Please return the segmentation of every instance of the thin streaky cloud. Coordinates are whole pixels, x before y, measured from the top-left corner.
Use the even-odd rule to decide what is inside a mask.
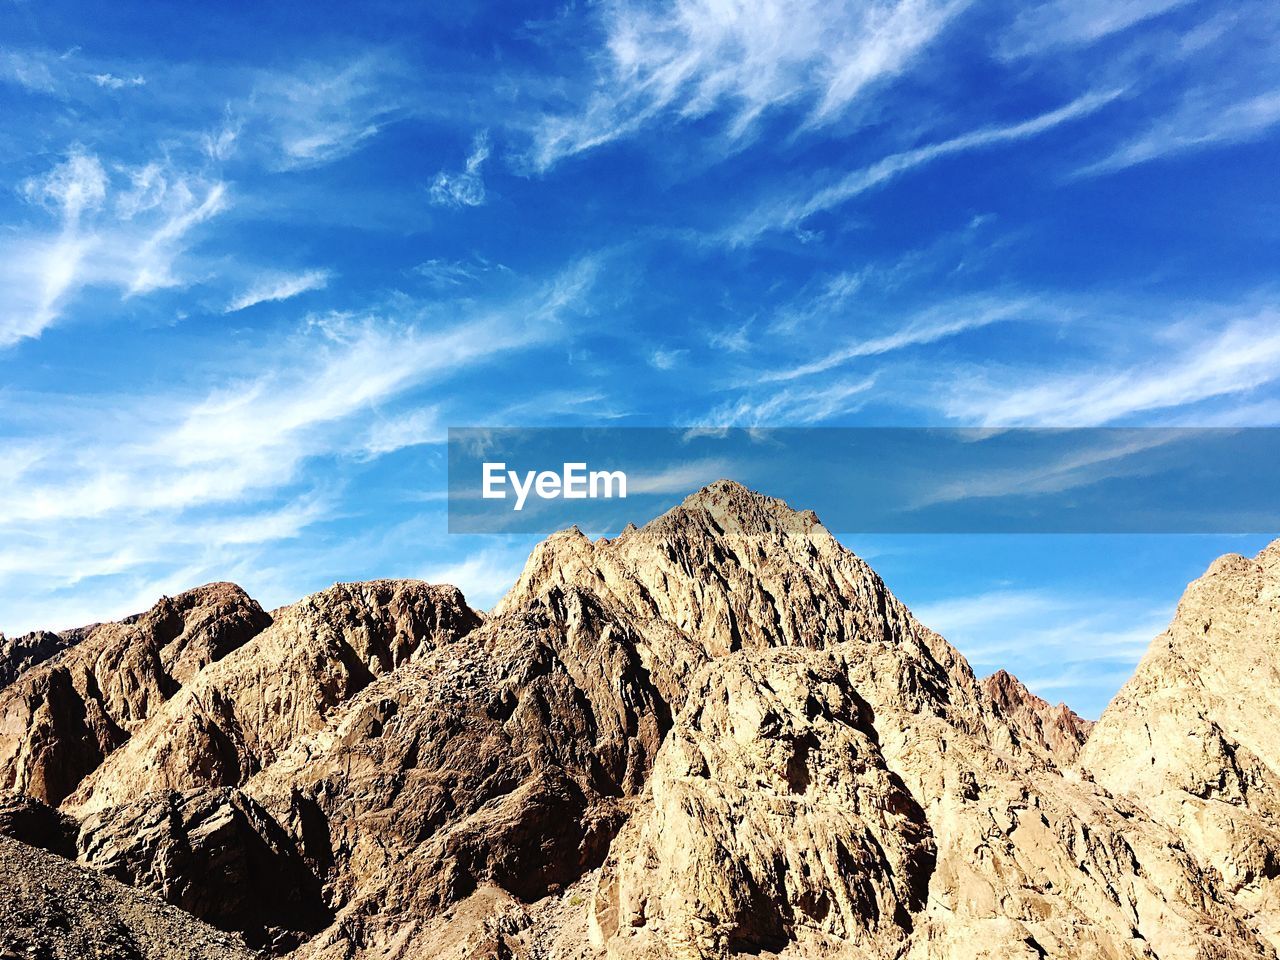
[[[200,505],[229,504],[278,490],[295,481],[308,458],[352,450],[353,428],[376,407],[412,389],[427,388],[494,358],[564,336],[563,313],[581,308],[595,278],[591,264],[578,263],[518,298],[473,308],[473,315],[447,327],[367,315],[334,314],[312,319],[292,335],[238,361],[250,374],[197,395],[120,398],[115,409],[98,411],[105,421],[117,425],[118,433],[68,433],[21,471],[0,475],[0,527],[23,520],[53,523],[70,519],[185,510]],[[376,436],[382,453],[421,438],[407,431]],[[52,397],[39,401],[45,410],[56,407]]]
[[[1029,300],[1016,300],[1011,302],[970,305],[951,304],[942,309],[931,310],[910,320],[898,329],[889,333],[853,341],[817,359],[796,366],[761,373],[759,379],[764,382],[787,381],[826,372],[855,359],[877,356],[911,347],[929,344],[969,331],[1021,318],[1034,312],[1034,303]]]
[[[120,90],[125,88],[145,86],[146,82],[145,77],[139,74],[129,77],[123,77],[108,73],[99,73],[89,77],[97,86],[112,90]]]
[[[722,459],[704,459],[690,462],[672,464],[656,472],[627,472],[627,491],[629,496],[647,494],[686,494],[722,477],[734,475],[735,469],[733,462]]]
[[[823,422],[855,410],[863,404],[877,381],[874,376],[853,380],[839,380],[820,387],[806,389],[788,387],[771,391],[763,395],[757,390],[749,390],[738,399],[721,404],[695,423],[695,427],[712,428],[800,426]]]
[[[1049,0],[1024,6],[997,44],[997,54],[1006,59],[1040,56],[1056,48],[1091,44],[1187,4],[1193,0]]]
[[[1052,373],[1041,369],[1013,373],[1001,378],[957,378],[952,394],[941,406],[946,415],[963,422],[989,426],[1098,426],[1158,411],[1189,409],[1207,400],[1244,395],[1280,380],[1280,312],[1269,307],[1250,318],[1229,323],[1220,329],[1206,331],[1165,355],[1133,364],[1102,366],[1094,362],[1085,371]]]
[[[1200,95],[1188,97],[1179,109],[1161,119],[1142,134],[1126,141],[1108,156],[1077,171],[1079,177],[1098,176],[1156,160],[1211,148],[1261,139],[1280,123],[1280,89],[1274,89],[1234,103],[1222,103],[1212,96]]]
[[[328,285],[331,275],[328,270],[316,269],[294,274],[272,275],[261,278],[228,304],[225,313],[236,312],[261,303],[284,301],[310,291],[322,290]]]
[[[944,157],[1035,137],[1061,125],[1094,113],[1117,99],[1125,92],[1121,88],[1087,93],[1058,108],[1014,124],[983,127],[950,139],[890,155],[871,165],[849,173],[815,193],[793,196],[761,206],[720,236],[722,240],[738,246],[751,244],[768,231],[795,229],[811,216],[839,206],[858,196],[906,173]]]

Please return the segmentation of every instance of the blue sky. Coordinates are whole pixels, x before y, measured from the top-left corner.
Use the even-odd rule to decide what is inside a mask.
[[[489,605],[518,569],[530,541],[445,534],[443,433],[449,425],[1274,425],[1280,417],[1280,11],[1275,4],[1099,0],[523,4],[216,4],[158,16],[154,4],[1,0],[0,34],[0,631],[115,617],[198,581],[234,578],[270,606],[339,580],[389,575],[457,580],[478,605]],[[871,538],[856,543],[907,601],[986,669],[1004,663],[1044,693],[1095,713],[1169,614],[1183,585],[1221,551],[1258,549],[1266,537]]]

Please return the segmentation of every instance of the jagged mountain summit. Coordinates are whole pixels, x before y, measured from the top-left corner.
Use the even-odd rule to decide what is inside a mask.
[[[567,530],[537,546],[517,583],[488,616],[470,609],[457,589],[404,580],[339,585],[268,614],[236,587],[218,583],[165,600],[139,618],[12,644],[0,705],[0,832],[25,844],[12,869],[33,889],[65,884],[63,911],[85,910],[78,870],[125,884],[151,909],[178,909],[211,938],[231,935],[267,954],[300,958],[799,958],[1275,958],[1277,945],[1277,649],[1278,546],[1252,561],[1227,557],[1188,592],[1176,620],[1096,727],[1039,699],[1005,672],[980,681],[957,650],[914,618],[869,566],[841,545],[812,514],[721,480],[650,523],[601,541]]]

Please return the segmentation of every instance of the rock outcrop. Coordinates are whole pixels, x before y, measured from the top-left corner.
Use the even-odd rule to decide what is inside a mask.
[[[160,601],[145,614],[92,628],[80,641],[25,672],[0,692],[0,789],[13,789],[57,805],[111,753],[129,740],[155,711],[201,669],[247,642],[271,621],[261,607],[234,584],[214,583]]]
[[[526,904],[561,893],[599,865],[644,785],[671,715],[635,652],[639,637],[589,593],[555,589],[518,614],[494,620],[452,645],[438,648],[373,684],[333,716],[329,724],[246,785],[293,832],[325,881],[336,919],[332,928],[309,945],[307,955],[333,957],[425,949],[424,938],[441,935],[433,922],[485,888]]]
[[[1280,949],[1280,545],[1278,541],[1252,559],[1232,554],[1221,558],[1188,589],[1167,632],[1155,640],[1135,672],[1103,714],[1080,755],[1080,764],[1110,791],[1134,797],[1151,816],[1174,831],[1198,860],[1219,874],[1227,891],[1265,938]]]
[[[1064,703],[1053,705],[1032,693],[1022,682],[1003,669],[982,680],[982,686],[994,702],[999,715],[1024,741],[1034,744],[1051,756],[1059,765],[1068,766],[1074,762],[1091,731],[1093,723],[1080,717]]]
[[[11,838],[69,859],[74,859],[76,855],[76,836],[78,832],[78,825],[74,819],[32,797],[22,794],[5,792],[0,794],[0,836]]]
[[[645,526],[595,542],[571,529],[538,545],[518,582],[487,618],[471,610],[456,589],[403,580],[339,585],[280,610],[240,642],[208,644],[183,668],[206,616],[175,634],[134,622],[95,628],[42,663],[27,665],[0,698],[0,767],[24,795],[0,800],[0,833],[56,849],[276,954],[308,960],[438,957],[478,960],[726,960],[741,957],[949,960],[1077,957],[1113,960],[1275,960],[1278,679],[1275,666],[1279,545],[1253,561],[1228,557],[1188,593],[1175,623],[1095,729],[1064,706],[1052,707],[1003,671],[980,682],[957,650],[914,618],[874,572],[807,513],[721,480]],[[125,659],[109,639],[127,628],[148,657]],[[254,605],[221,584],[230,608],[252,612]]]
[[[324,904],[319,882],[288,835],[257,802],[232,787],[179,793],[150,794],[135,802],[87,817],[80,827],[78,839],[80,861],[115,879],[147,891],[221,929],[243,932],[249,945],[280,950],[292,947],[327,925],[331,916]]]
[[[381,676],[408,662],[418,652],[455,641],[481,622],[454,587],[432,587],[420,581],[385,581],[338,585],[277,611],[270,626],[198,675],[157,709],[156,718],[67,798],[66,807],[81,816],[130,802],[150,792],[240,785],[283,753],[295,740],[322,728],[330,712]]]
[[[7,687],[28,670],[51,659],[63,650],[79,642],[93,628],[79,628],[75,630],[58,633],[40,630],[10,639],[0,633],[0,689]]]

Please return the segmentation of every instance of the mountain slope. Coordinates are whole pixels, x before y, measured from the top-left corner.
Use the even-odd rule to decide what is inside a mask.
[[[143,615],[91,628],[82,639],[22,673],[0,692],[0,789],[14,789],[57,805],[106,757],[130,739],[156,710],[204,667],[242,645],[270,623],[270,617],[236,585],[218,582],[163,599]]]
[[[255,955],[233,936],[196,921],[182,911],[50,853],[0,836],[0,957],[114,960],[171,960],[177,956],[193,960],[251,960]]]
[[[1190,851],[1221,874],[1226,888],[1274,946],[1280,947],[1280,544],[1279,540],[1252,559],[1230,554],[1221,558],[1188,589],[1167,632],[1155,640],[1135,672],[1103,714],[1080,755],[1080,764],[1108,789],[1136,797],[1155,818],[1178,833]]]
[[[1126,762],[1152,764],[1135,746],[1109,754],[1094,743],[1129,744],[1133,727],[1125,710],[1099,724],[1081,755],[1099,781],[1071,765],[1089,726],[1064,707],[1051,708],[1006,673],[980,682],[959,652],[913,617],[873,571],[807,513],[721,480],[645,526],[596,542],[571,529],[535,548],[520,579],[488,618],[472,612],[456,589],[403,580],[340,585],[276,612],[271,626],[192,673],[148,710],[63,803],[64,816],[19,797],[0,821],[60,849],[74,832],[78,859],[268,948],[304,960],[440,957],[506,960],[720,960],[731,957],[924,959],[1064,957],[1118,960],[1275,960],[1265,918],[1274,838],[1266,832],[1267,745],[1245,738],[1254,712],[1272,709],[1270,559],[1248,562],[1195,605],[1232,638],[1226,650],[1264,690],[1222,681],[1213,696],[1237,698],[1236,714],[1196,690],[1157,710],[1184,724],[1183,700],[1232,734],[1223,780],[1243,774],[1228,799],[1256,844],[1221,861],[1233,837],[1195,833],[1142,790],[1128,793]],[[93,635],[18,679],[48,672],[94,639]],[[1256,855],[1250,880],[1223,870]]]

